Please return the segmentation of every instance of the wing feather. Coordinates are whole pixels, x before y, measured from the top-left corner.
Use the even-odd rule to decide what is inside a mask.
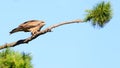
[[[19,27],[21,27],[27,29],[35,27],[39,25],[40,23],[41,25],[40,21],[36,20],[29,20],[31,21],[27,21],[20,25]]]
[[[29,20],[31,21],[27,21],[20,25],[16,28],[14,29],[10,32],[11,34],[19,31],[30,32],[33,34],[40,30],[45,24],[45,22],[44,21],[34,20]]]

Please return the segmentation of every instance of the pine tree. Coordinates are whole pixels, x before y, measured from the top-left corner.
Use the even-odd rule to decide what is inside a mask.
[[[15,51],[8,48],[7,49],[1,52],[0,53],[0,68],[33,68],[31,63],[31,59],[32,59],[30,55],[31,54],[20,53]]]
[[[90,10],[86,10],[87,13],[85,19],[84,20],[85,22],[90,21],[92,22],[93,26],[99,25],[98,26],[102,27],[107,23],[109,22],[112,17],[112,11],[110,2],[105,3],[103,0],[102,2],[98,3],[94,8]]]

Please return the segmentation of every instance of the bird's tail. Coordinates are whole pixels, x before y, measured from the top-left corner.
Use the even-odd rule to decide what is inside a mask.
[[[12,34],[21,30],[18,28],[13,29],[11,32],[10,30],[10,34]]]

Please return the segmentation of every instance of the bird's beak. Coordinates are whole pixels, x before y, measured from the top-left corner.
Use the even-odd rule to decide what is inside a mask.
[[[45,25],[45,23],[42,24]]]

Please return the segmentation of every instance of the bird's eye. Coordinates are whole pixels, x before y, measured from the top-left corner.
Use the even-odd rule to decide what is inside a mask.
[[[40,23],[45,23],[43,21]]]

